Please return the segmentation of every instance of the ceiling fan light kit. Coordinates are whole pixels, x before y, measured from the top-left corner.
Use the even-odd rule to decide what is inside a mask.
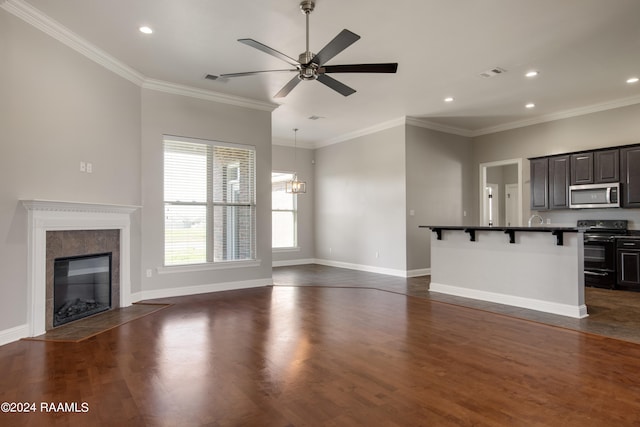
[[[274,97],[279,98],[285,97],[297,86],[300,81],[315,80],[336,91],[344,96],[348,96],[356,92],[356,90],[327,75],[331,73],[396,73],[398,63],[357,64],[341,65],[324,65],[330,60],[358,40],[360,36],[346,29],[342,30],[339,34],[316,54],[312,53],[309,48],[309,15],[315,8],[315,0],[302,0],[299,7],[306,17],[306,50],[298,56],[296,60],[274,49],[255,40],[247,38],[237,40],[240,42],[282,60],[295,68],[291,69],[268,70],[221,74],[220,77],[230,78],[247,76],[273,72],[297,72],[296,76],[289,81]],[[207,74],[206,79],[216,80],[217,76]]]

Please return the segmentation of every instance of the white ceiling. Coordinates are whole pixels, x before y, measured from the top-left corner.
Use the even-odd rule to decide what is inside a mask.
[[[331,74],[358,92],[346,98],[316,81],[302,82],[284,99],[276,100],[272,97],[293,77],[287,72],[214,81],[205,80],[204,75],[287,68],[287,63],[235,41],[240,38],[252,38],[295,58],[305,50],[305,22],[298,0],[23,0],[87,41],[148,78],[260,101],[281,104],[273,113],[273,136],[275,144],[293,140],[293,128],[298,128],[299,145],[321,146],[407,116],[462,134],[475,135],[525,124],[640,102],[640,84],[626,84],[627,77],[640,76],[640,0],[393,0],[316,0],[316,9],[310,16],[310,48],[316,53],[345,27],[363,37],[327,64],[399,62],[398,74]],[[498,66],[508,71],[492,78],[479,77],[482,72]],[[146,24],[156,31],[151,35],[142,35],[137,29]],[[530,80],[523,75],[531,69],[539,70],[539,76]],[[534,109],[523,108],[528,101],[537,104]],[[451,104],[443,101],[447,95],[456,98]],[[314,121],[307,118],[314,115],[324,117]]]

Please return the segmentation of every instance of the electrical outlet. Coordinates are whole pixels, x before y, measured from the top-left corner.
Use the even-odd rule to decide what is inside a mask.
[[[80,163],[80,172],[86,172],[86,162],[82,161]]]
[[[92,162],[91,164],[90,162],[86,164],[86,172],[89,173],[93,173],[93,171]]]
[[[147,278],[151,278],[152,276],[152,269],[147,269],[146,272],[146,276]]]

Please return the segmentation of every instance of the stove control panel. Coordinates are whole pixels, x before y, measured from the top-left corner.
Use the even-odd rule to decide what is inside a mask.
[[[618,230],[622,231],[627,230],[628,222],[627,220],[578,220],[577,227],[580,228],[592,230],[596,230],[600,229],[605,230]]]

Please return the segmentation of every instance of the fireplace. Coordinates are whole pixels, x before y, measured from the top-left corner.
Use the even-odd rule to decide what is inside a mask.
[[[99,254],[60,258],[54,259],[53,314],[53,326],[55,327],[111,309],[111,288],[112,284],[111,275],[112,253]]]
[[[121,258],[120,249],[121,245],[120,230],[115,229],[46,231],[46,304],[45,329],[49,330],[60,325],[85,317],[81,312],[88,311],[87,316],[113,308],[120,308],[120,270]],[[99,290],[101,297],[99,302],[92,295],[93,289],[83,289],[83,285],[88,288],[97,280],[108,281],[108,287]],[[66,278],[62,275],[70,268],[72,277]],[[67,313],[57,313],[62,309],[64,304],[68,304],[64,309]],[[106,268],[110,270],[107,275],[103,272]],[[103,270],[101,274],[97,274],[99,270]],[[88,283],[80,284],[83,280]]]
[[[28,276],[27,309],[28,329],[27,336],[38,336],[53,328],[54,308],[53,283],[55,259],[108,253],[112,253],[111,272],[111,309],[119,307],[128,307],[132,300],[130,276],[131,253],[130,246],[131,234],[130,215],[139,207],[133,206],[72,202],[38,200],[21,200],[28,213]]]

